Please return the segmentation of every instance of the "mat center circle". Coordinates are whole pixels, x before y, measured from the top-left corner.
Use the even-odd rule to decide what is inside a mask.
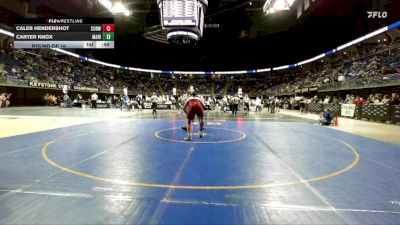
[[[188,142],[183,140],[187,136],[187,132],[179,128],[171,128],[167,129],[159,130],[155,133],[155,137],[160,138],[158,139],[174,142],[188,143],[209,144],[215,144],[233,142],[239,141],[245,138],[246,134],[243,132],[236,130],[224,128],[213,128],[209,127],[205,129],[204,135],[201,139],[199,136],[199,130],[196,126],[193,133],[193,140]]]

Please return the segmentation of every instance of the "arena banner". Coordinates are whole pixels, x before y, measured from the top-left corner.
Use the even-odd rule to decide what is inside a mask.
[[[66,92],[69,90],[77,90],[94,92],[98,92],[100,90],[97,88],[81,86],[72,86],[62,84],[58,84],[42,82],[29,81],[28,86],[32,87],[47,88],[56,89],[60,89]]]
[[[97,108],[110,108],[111,107],[109,103],[97,103]]]
[[[157,109],[171,109],[171,104],[157,104]]]
[[[355,104],[342,104],[341,107],[341,116],[352,117],[354,117],[354,114],[356,106]]]
[[[58,89],[62,89],[63,87],[63,85],[60,85],[52,83],[37,82],[33,81],[29,81],[28,85],[32,87],[38,87],[47,88]]]
[[[171,104],[157,104],[157,109],[171,109]],[[145,109],[151,109],[152,107],[152,103],[150,102],[144,102],[142,107]]]
[[[73,90],[80,90],[85,91],[96,92],[96,93],[100,90],[97,88],[90,87],[80,86],[73,86]]]

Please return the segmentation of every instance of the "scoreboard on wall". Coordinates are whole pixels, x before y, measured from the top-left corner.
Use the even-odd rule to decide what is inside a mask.
[[[21,18],[14,26],[14,48],[30,49],[39,48],[50,48],[73,49],[114,49],[114,18]]]

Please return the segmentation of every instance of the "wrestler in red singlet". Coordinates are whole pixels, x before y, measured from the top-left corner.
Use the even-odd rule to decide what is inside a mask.
[[[196,114],[199,119],[200,123],[200,132],[199,136],[203,138],[204,125],[204,121],[203,119],[204,115],[205,105],[203,101],[200,98],[196,97],[196,93],[192,92],[192,96],[187,99],[183,109],[187,116],[188,122],[187,121],[188,131],[188,135],[185,139],[186,141],[190,141],[192,140],[193,128],[193,119],[194,121]]]

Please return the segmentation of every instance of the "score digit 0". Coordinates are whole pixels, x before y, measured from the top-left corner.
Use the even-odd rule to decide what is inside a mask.
[[[103,32],[103,35],[102,40],[105,41],[114,41],[114,33],[112,32],[108,32],[110,33]]]
[[[103,32],[114,32],[114,24],[103,24]]]

